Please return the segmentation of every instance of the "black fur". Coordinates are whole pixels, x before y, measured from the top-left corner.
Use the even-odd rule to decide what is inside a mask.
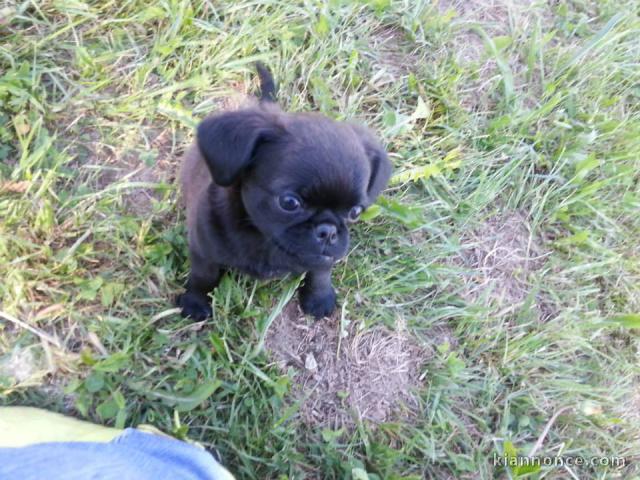
[[[255,66],[260,80],[260,100],[265,101],[276,102],[276,87],[275,82],[270,72],[265,65],[260,62],[256,62]]]
[[[301,304],[304,311],[318,318],[328,315],[335,309],[336,295],[331,282],[331,270],[335,262],[347,253],[349,244],[348,222],[355,206],[365,208],[373,203],[387,183],[391,172],[391,166],[386,154],[369,131],[360,126],[337,122],[318,114],[286,114],[274,105],[261,103],[259,107],[220,114],[204,120],[197,129],[197,148],[211,175],[212,181],[189,209],[189,239],[192,268],[186,291],[179,299],[183,315],[202,320],[211,314],[207,293],[217,285],[222,269],[230,267],[261,278],[281,276],[287,273],[306,273],[305,285],[301,289]],[[263,96],[276,94],[269,71],[259,68]],[[300,199],[301,207],[296,211],[287,211],[282,205],[291,205],[291,194]],[[183,179],[185,194],[196,183],[187,170]]]

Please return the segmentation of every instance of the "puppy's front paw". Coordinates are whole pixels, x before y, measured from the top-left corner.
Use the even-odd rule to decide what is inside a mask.
[[[212,316],[212,310],[209,299],[208,297],[192,292],[186,292],[186,293],[179,295],[176,300],[177,306],[181,308],[181,313],[182,317],[189,317],[193,320],[197,321],[201,321]]]
[[[332,287],[329,291],[321,292],[321,293],[313,291],[301,290],[300,295],[300,301],[303,312],[311,315],[318,319],[331,315],[335,309],[337,296],[335,291]]]

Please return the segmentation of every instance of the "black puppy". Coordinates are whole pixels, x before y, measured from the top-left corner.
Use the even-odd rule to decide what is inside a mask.
[[[349,242],[348,224],[357,220],[362,211],[374,202],[389,180],[391,166],[386,154],[369,131],[361,126],[337,122],[319,114],[303,113],[291,114],[282,112],[274,102],[275,90],[273,79],[264,66],[258,65],[262,95],[255,106],[208,117],[197,127],[197,143],[186,153],[181,178],[183,196],[186,202],[191,268],[186,291],[176,301],[183,314],[199,321],[211,315],[211,306],[207,295],[218,283],[222,268],[231,267],[260,278],[306,273],[305,283],[300,292],[302,309],[317,318],[331,314],[336,304],[336,295],[331,282],[331,270],[335,262],[347,253]]]

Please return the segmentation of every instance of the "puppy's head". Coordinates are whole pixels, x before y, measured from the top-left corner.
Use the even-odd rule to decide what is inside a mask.
[[[373,203],[387,183],[391,172],[391,166],[386,154],[368,130],[360,126],[336,122],[318,114],[287,114],[271,106],[230,112],[205,119],[198,128],[197,142],[215,183],[224,187],[236,185],[240,188],[243,205],[254,226],[277,247],[296,259],[301,266],[310,269],[327,267],[347,253],[349,241],[348,224],[357,220],[361,212]]]

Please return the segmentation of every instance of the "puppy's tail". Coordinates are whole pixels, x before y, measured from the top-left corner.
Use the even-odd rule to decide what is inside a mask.
[[[276,86],[272,75],[268,68],[264,64],[260,62],[256,62],[255,66],[260,80],[260,96],[258,97],[260,101],[276,102]]]

